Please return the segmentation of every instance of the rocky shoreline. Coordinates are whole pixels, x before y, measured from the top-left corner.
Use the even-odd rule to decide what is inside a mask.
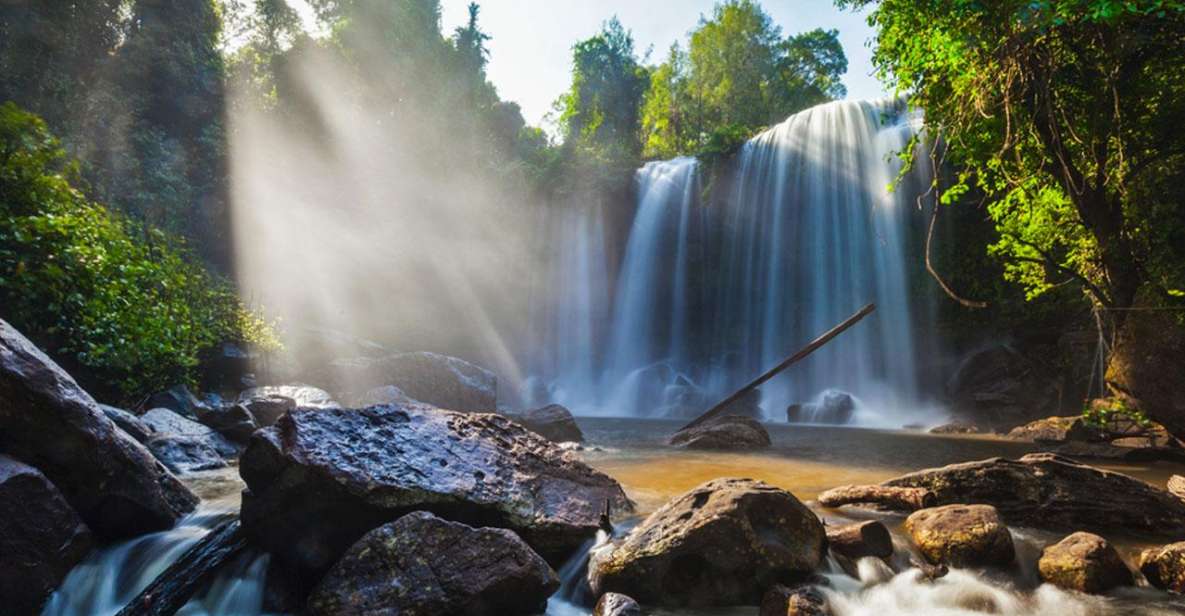
[[[751,606],[762,614],[832,614],[826,571],[836,567],[851,574],[873,562],[890,573],[916,570],[926,579],[939,579],[951,569],[1034,570],[1044,583],[1081,593],[1103,593],[1144,583],[1175,593],[1185,590],[1185,500],[1172,491],[1049,453],[982,460],[917,471],[876,485],[838,486],[810,503],[767,483],[738,477],[713,479],[673,498],[625,532],[612,536],[613,523],[631,517],[635,506],[618,481],[583,462],[576,442],[585,438],[568,410],[555,406],[503,415],[494,406],[496,383],[457,359],[423,354],[364,365],[366,392],[351,395],[298,384],[250,388],[231,398],[198,398],[180,387],[152,398],[157,407],[136,412],[99,405],[18,332],[0,321],[0,578],[12,614],[35,614],[65,576],[97,544],[171,527],[199,501],[176,477],[235,464],[246,485],[233,537],[273,556],[267,577],[269,610],[324,616],[375,613],[539,614],[560,585],[557,570],[593,541],[587,568],[588,609],[597,614],[640,614],[648,607]],[[749,417],[726,416],[672,437],[671,448],[751,450],[770,446],[768,430]],[[904,517],[905,542],[897,541],[877,518],[836,526],[835,510],[887,510]],[[1038,556],[1015,548],[1012,526],[1060,533]],[[1129,566],[1110,541],[1130,536],[1157,541]],[[126,613],[152,613],[162,594],[140,598]],[[450,410],[418,399],[434,392],[466,409]],[[375,404],[346,408],[336,398]],[[383,365],[401,372],[385,379]]]

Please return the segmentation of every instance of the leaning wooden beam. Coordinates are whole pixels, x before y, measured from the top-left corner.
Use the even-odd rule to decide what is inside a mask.
[[[848,485],[834,488],[821,493],[817,499],[819,503],[827,507],[836,507],[852,504],[872,504],[896,511],[913,511],[935,506],[937,497],[927,488],[905,487],[895,487],[876,485]]]
[[[820,336],[796,353],[741,388],[720,402],[680,429],[685,430],[700,424],[724,412],[734,402],[766,382],[780,372],[803,359],[875,310],[875,304],[869,304],[841,323]]]
[[[238,518],[226,522],[215,528],[171,565],[144,590],[119,612],[117,616],[172,616],[185,605],[199,589],[218,569],[240,553],[248,545],[241,530]]]

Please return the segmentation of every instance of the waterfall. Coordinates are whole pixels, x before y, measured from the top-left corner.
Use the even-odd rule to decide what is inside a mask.
[[[700,163],[690,157],[649,163],[636,172],[636,207],[614,284],[605,279],[614,250],[602,243],[594,255],[583,243],[604,241],[565,235],[558,243],[582,254],[577,267],[560,258],[566,285],[558,319],[577,322],[607,318],[607,332],[570,326],[556,340],[559,359],[551,398],[581,414],[689,417],[769,368],[870,301],[877,303],[878,312],[761,389],[760,409],[753,398],[742,411],[784,421],[789,406],[798,405],[797,421],[898,426],[924,417],[925,396],[918,383],[919,333],[928,331],[927,292],[916,274],[921,262],[917,199],[928,188],[929,178],[920,168],[896,183],[903,164],[900,158],[921,125],[921,117],[899,101],[838,101],[808,109],[746,142],[732,159],[715,167],[710,184]]]

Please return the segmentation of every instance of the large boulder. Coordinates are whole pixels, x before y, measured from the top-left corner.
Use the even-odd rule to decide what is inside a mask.
[[[99,406],[103,413],[118,427],[139,442],[144,443],[151,437],[152,430],[135,415],[128,411],[111,406],[100,404]]]
[[[593,554],[589,567],[589,580],[593,593],[622,592],[644,603],[674,606],[732,605],[736,604],[759,605],[764,591],[775,583],[790,583],[808,577],[822,561],[827,547],[823,527],[816,515],[790,493],[758,481],[746,479],[719,479],[707,482],[664,505],[622,539]]]
[[[552,404],[536,409],[532,409],[516,415],[511,415],[511,418],[532,431],[554,442],[583,442],[583,434],[570,411],[566,408],[557,404]]]
[[[995,508],[989,505],[949,505],[940,507],[919,510],[911,514],[905,521],[905,528],[923,556],[932,564],[943,564],[955,567],[1005,566],[1013,563],[1015,552],[1010,532],[1001,520]]]
[[[541,613],[548,598],[560,585],[558,577],[548,564],[514,533],[506,529],[478,528],[444,520],[425,512],[415,512],[370,531],[348,550],[318,585],[309,599],[308,612],[313,616],[351,616],[357,614],[462,614],[474,616],[509,616]]]
[[[1049,453],[1028,454],[1017,460],[995,458],[918,471],[885,482],[885,486],[926,488],[930,491],[937,505],[982,503],[993,505],[1008,523],[1051,530],[1069,531],[1086,530],[1100,533],[1123,532],[1150,537],[1175,538],[1185,537],[1185,503],[1167,492],[1126,475],[1085,465]]]
[[[240,471],[248,487],[243,496],[242,517],[244,530],[259,544],[307,573],[320,573],[365,532],[417,509],[471,525],[510,528],[553,563],[567,556],[596,532],[606,504],[619,513],[631,511],[632,504],[616,481],[582,463],[571,453],[503,417],[490,414],[457,413],[420,405],[354,409],[296,409],[281,417],[275,426],[257,431],[241,459]]]
[[[1133,310],[1126,312],[1123,326],[1119,330],[1116,343],[1110,355],[1105,379],[1108,387],[1130,400],[1132,405],[1143,411],[1147,416],[1163,425],[1177,438],[1185,438],[1185,371],[1185,328],[1177,320],[1177,313],[1161,310]],[[1137,307],[1159,307],[1150,289],[1144,289],[1136,300]]]
[[[1142,552],[1139,557],[1139,568],[1141,572],[1152,586],[1178,593],[1185,593],[1185,542],[1177,542],[1165,546],[1147,549]]]
[[[194,509],[198,499],[142,446],[108,419],[95,401],[65,372],[8,323],[0,319],[0,449],[40,469],[53,482],[94,533],[104,538],[125,537],[172,527],[178,518]]]
[[[199,412],[198,419],[201,423],[236,443],[245,443],[259,426],[254,416],[246,406],[241,404],[221,404],[210,406]]]
[[[815,401],[811,402],[790,405],[787,409],[787,421],[794,423],[812,423],[838,425],[846,424],[850,422],[856,410],[856,403],[850,394],[837,390],[826,390],[819,395]]]
[[[225,458],[232,458],[238,455],[240,449],[227,438],[210,427],[184,417],[167,409],[160,408],[151,410],[140,416],[141,422],[147,426],[152,432],[151,440],[164,436],[172,437],[174,441],[186,440],[194,442],[215,452]]]
[[[642,616],[642,611],[640,606],[635,600],[628,596],[617,593],[610,592],[602,595],[597,601],[594,608],[593,616]]]
[[[1007,434],[1008,438],[1027,441],[1062,442],[1073,440],[1087,441],[1089,436],[1083,417],[1079,416],[1056,416],[1040,419],[1015,427]]]
[[[1078,532],[1068,536],[1056,544],[1045,547],[1038,563],[1039,574],[1043,581],[1064,588],[1086,593],[1104,593],[1116,587],[1132,585],[1133,581],[1132,573],[1115,549],[1103,538],[1092,533]]]
[[[375,358],[367,357],[334,361],[330,366],[340,383],[340,389],[360,391],[392,384],[412,399],[431,405],[455,411],[492,412],[496,410],[497,379],[493,373],[479,366],[458,358],[429,352],[407,352]]]
[[[1040,419],[1014,428],[1008,434],[1009,438],[1046,443],[1086,443],[1107,444],[1125,448],[1155,448],[1176,447],[1176,442],[1161,425],[1151,422],[1144,423],[1121,418],[1121,414],[1101,412],[1123,404],[1115,398],[1093,399],[1090,406],[1101,416],[1111,415],[1115,417],[1099,425],[1088,422],[1082,415],[1070,416],[1057,416]]]
[[[964,359],[946,385],[946,392],[950,400],[952,410],[958,415],[972,419],[975,423],[999,428],[1016,425],[1034,418],[1052,415],[1058,410],[1058,381],[1056,376],[1009,346],[997,345],[972,353]]]
[[[90,531],[52,483],[36,469],[7,456],[0,455],[0,595],[3,599],[4,613],[19,616],[39,614],[45,600],[61,582],[72,567],[82,560],[91,548],[92,542]]]
[[[747,416],[733,415],[723,415],[675,433],[670,439],[670,445],[692,449],[725,450],[746,450],[769,447],[771,442],[768,432],[760,422]]]

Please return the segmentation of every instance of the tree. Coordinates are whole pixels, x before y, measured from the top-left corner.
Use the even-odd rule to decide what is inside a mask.
[[[1182,288],[1181,268],[1165,255],[1179,255],[1184,221],[1179,192],[1164,183],[1185,165],[1185,143],[1179,128],[1185,116],[1185,59],[1180,52],[1185,35],[1185,3],[1177,1],[1045,0],[1038,2],[1011,0],[987,3],[940,0],[921,3],[904,0],[848,0],[845,5],[875,7],[868,20],[877,30],[874,60],[880,74],[924,111],[929,135],[946,146],[937,149],[958,173],[953,186],[940,187],[944,204],[981,193],[1001,238],[990,250],[1005,260],[1007,274],[1037,296],[1067,278],[1078,282],[1098,305],[1113,309],[1117,326],[1143,285],[1153,283],[1167,299]]]

